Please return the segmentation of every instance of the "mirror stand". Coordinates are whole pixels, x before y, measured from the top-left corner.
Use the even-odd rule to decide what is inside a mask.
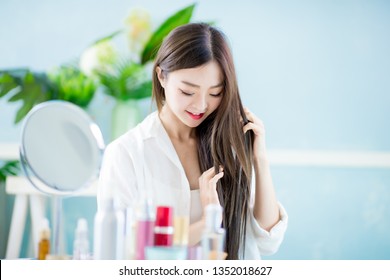
[[[51,207],[51,211],[52,225],[53,231],[51,240],[52,240],[51,244],[50,253],[54,256],[59,256],[64,252],[60,252],[60,242],[61,238],[60,234],[62,225],[63,215],[62,208],[63,210],[63,195],[61,194],[51,193],[49,189],[47,189],[41,184],[38,181],[34,182],[33,176],[29,170],[26,158],[25,157],[22,152],[20,152],[21,166],[24,173],[26,177],[33,187],[37,189],[47,196],[52,199]]]
[[[64,101],[48,101],[36,105],[28,114],[23,122],[20,150],[21,167],[28,180],[36,189],[52,198],[52,232],[50,253],[57,257],[62,257],[62,246],[63,201],[64,197],[73,195],[89,186],[98,175],[103,151],[105,147],[103,137],[99,128],[84,110],[74,104]]]
[[[53,198],[53,203],[54,205],[52,210],[53,220],[53,225],[54,233],[53,231],[52,254],[55,256],[59,256],[64,252],[60,252],[60,244],[61,236],[60,236],[62,225],[63,215],[62,211],[63,207],[63,197],[58,195],[54,195]]]

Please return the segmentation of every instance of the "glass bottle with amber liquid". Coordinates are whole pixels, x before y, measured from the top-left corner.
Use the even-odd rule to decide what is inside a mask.
[[[50,230],[49,223],[48,219],[45,218],[42,220],[42,224],[40,232],[40,239],[38,245],[38,260],[45,260],[47,255],[50,253]]]

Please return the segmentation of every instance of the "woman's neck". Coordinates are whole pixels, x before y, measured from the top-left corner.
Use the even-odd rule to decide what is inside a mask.
[[[171,110],[165,104],[165,107],[164,105],[159,113],[159,117],[163,125],[169,136],[172,140],[186,141],[189,139],[193,139],[196,137],[195,134],[195,128],[193,128],[189,127],[182,122],[177,116],[173,114]]]

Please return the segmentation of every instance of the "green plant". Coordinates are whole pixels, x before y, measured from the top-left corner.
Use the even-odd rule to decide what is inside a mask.
[[[45,73],[34,73],[27,69],[20,69],[16,70],[0,71],[0,97],[2,97],[9,93],[10,97],[7,102],[22,101],[22,105],[17,112],[15,118],[14,122],[17,123],[27,114],[34,105],[54,98],[54,91],[50,82],[49,82]]]
[[[6,177],[10,175],[14,175],[15,176],[20,172],[19,161],[7,161],[9,162],[5,162],[0,168],[0,182],[1,182],[5,181]]]
[[[142,65],[128,61],[123,61],[123,63],[117,63],[115,66],[114,73],[98,73],[100,84],[105,88],[105,93],[119,100],[140,99],[150,96],[152,89],[152,84],[151,80],[147,78],[146,74]]]
[[[195,6],[195,4],[193,4],[179,11],[170,17],[156,30],[147,43],[144,48],[142,52],[141,59],[141,63],[144,64],[154,59],[161,44],[164,38],[170,31],[179,26],[190,22]]]
[[[58,99],[65,100],[73,103],[81,107],[87,107],[92,99],[97,87],[97,82],[83,74],[77,66],[69,65],[64,65],[59,67],[48,73],[48,76],[51,82],[56,85],[57,95]]]
[[[146,66],[149,62],[153,61],[160,46],[165,36],[173,29],[190,21],[195,7],[195,3],[179,11],[172,15],[161,24],[148,39],[145,43],[136,41],[141,41],[145,38],[137,38],[137,35],[129,36],[129,41],[135,45],[141,45],[142,49],[133,48],[133,53],[126,57],[118,54],[113,48],[111,44],[114,39],[125,32],[125,29],[119,30],[96,41],[90,48],[85,51],[88,53],[94,53],[95,57],[88,57],[86,60],[92,59],[92,62],[85,62],[86,68],[85,73],[89,73],[96,76],[105,91],[105,93],[119,100],[140,99],[151,96],[152,84],[150,76],[150,69]],[[141,26],[136,33],[147,33],[148,24],[145,19],[145,15],[143,13],[140,19],[135,16],[130,24]],[[82,56],[82,62],[85,61]]]
[[[86,107],[91,100],[96,89],[96,82],[92,79],[88,77],[75,67],[67,65],[63,65],[53,71],[46,73],[33,72],[28,69],[10,70],[0,71],[0,97],[11,95],[7,102],[13,102],[22,101],[22,105],[17,112],[14,121],[15,124],[21,121],[30,110],[36,105],[45,101],[58,99],[71,102],[82,107]]]

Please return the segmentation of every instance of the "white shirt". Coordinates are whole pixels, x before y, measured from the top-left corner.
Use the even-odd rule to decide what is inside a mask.
[[[191,222],[198,220],[201,215],[199,192],[190,191],[189,183],[175,149],[156,112],[147,117],[144,121],[108,145],[104,154],[99,180],[98,197],[98,208],[101,208],[102,201],[107,194],[109,189],[113,190],[121,208],[134,207],[141,198],[147,193],[152,195],[152,199],[155,206],[164,205],[173,207],[175,215],[190,217]],[[244,259],[261,259],[261,255],[270,255],[277,251],[283,239],[287,226],[288,218],[283,206],[279,203],[281,219],[269,232],[261,228],[255,219],[251,207],[247,223],[246,242]],[[238,256],[241,255],[242,245]]]

